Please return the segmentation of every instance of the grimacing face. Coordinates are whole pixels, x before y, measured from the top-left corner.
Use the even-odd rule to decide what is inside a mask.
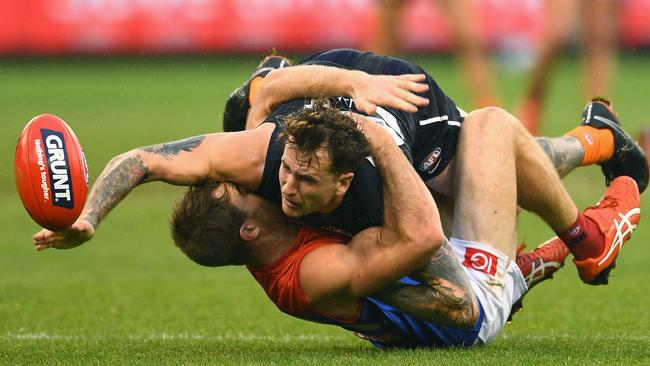
[[[282,210],[288,217],[297,218],[314,212],[327,213],[335,209],[340,203],[352,179],[353,173],[335,174],[330,171],[331,160],[326,149],[320,149],[309,165],[302,155],[291,144],[287,143],[283,153],[279,175],[282,198]]]

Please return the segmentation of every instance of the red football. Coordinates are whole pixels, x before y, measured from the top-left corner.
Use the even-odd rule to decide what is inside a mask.
[[[17,188],[23,204],[30,216],[42,227],[52,230],[62,230],[72,225],[81,213],[85,202],[88,186],[88,172],[85,158],[80,144],[71,128],[59,117],[49,114],[44,114],[35,117],[25,126],[18,140],[15,157],[15,176]]]

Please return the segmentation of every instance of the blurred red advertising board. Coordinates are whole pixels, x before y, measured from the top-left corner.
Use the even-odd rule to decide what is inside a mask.
[[[268,51],[274,47],[286,51],[308,51],[336,47],[350,47],[365,48],[372,40],[377,24],[376,19],[378,0],[0,0],[0,54],[159,53],[253,52]],[[540,0],[476,0],[476,7],[485,40],[492,45],[499,46],[510,43],[531,43],[537,40],[542,22]],[[436,51],[449,49],[448,22],[433,0],[411,0],[406,2],[399,29],[404,49],[412,51]],[[624,45],[633,47],[650,45],[650,0],[621,0],[621,38]]]

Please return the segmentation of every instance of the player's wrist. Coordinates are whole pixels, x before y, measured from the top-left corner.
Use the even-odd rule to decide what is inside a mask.
[[[365,124],[364,128],[364,132],[370,144],[371,155],[376,159],[380,158],[384,155],[389,153],[390,148],[395,144],[392,138],[385,130],[374,123],[370,122]]]
[[[368,74],[362,71],[356,70],[350,70],[347,75],[343,75],[341,82],[344,86],[343,91],[349,96],[353,98],[357,97],[357,91],[364,87],[366,83],[366,78]]]

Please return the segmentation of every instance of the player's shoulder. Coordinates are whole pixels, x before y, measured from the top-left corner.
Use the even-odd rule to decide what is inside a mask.
[[[308,302],[316,302],[325,297],[346,287],[346,257],[345,252],[349,250],[342,242],[332,241],[325,245],[316,246],[302,257],[300,264],[300,282]],[[326,238],[320,238],[322,243],[329,240]]]

